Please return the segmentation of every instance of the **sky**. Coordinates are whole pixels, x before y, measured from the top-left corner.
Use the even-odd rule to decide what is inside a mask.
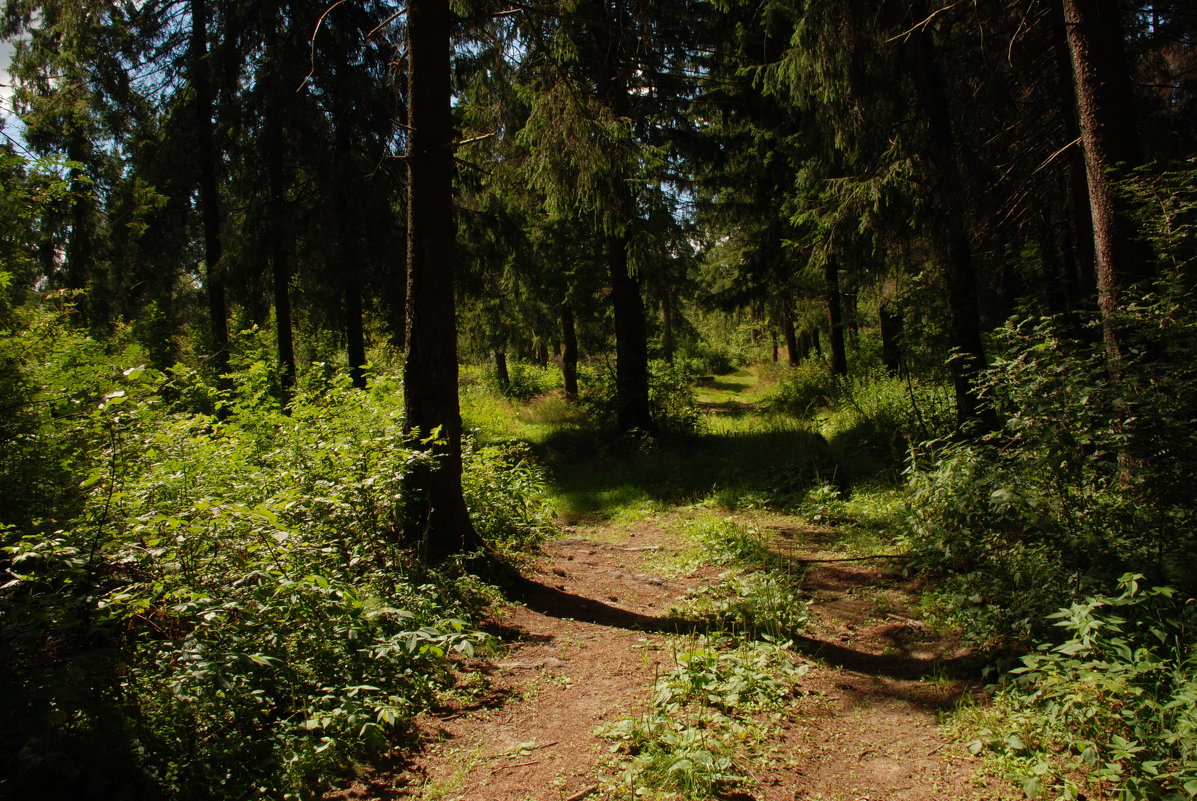
[[[8,68],[13,48],[11,43],[7,41],[0,41],[0,117],[5,118],[5,128],[9,125],[7,119],[11,110],[11,89]]]

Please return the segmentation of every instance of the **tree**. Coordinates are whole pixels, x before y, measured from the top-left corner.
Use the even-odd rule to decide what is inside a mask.
[[[407,168],[408,184],[406,357],[404,367],[405,425],[436,458],[436,465],[417,464],[406,478],[407,506],[404,535],[433,563],[482,546],[462,496],[461,423],[458,394],[458,363],[454,282],[455,260],[455,225],[453,215],[454,133],[452,124],[450,50],[452,20],[448,0],[409,0],[407,30]]]

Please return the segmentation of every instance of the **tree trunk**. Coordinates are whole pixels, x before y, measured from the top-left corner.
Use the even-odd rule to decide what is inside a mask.
[[[286,204],[285,150],[286,142],[283,133],[283,105],[276,89],[272,91],[266,118],[266,145],[268,152],[269,210],[269,230],[277,356],[283,388],[288,391],[294,386],[296,374],[290,296],[291,266],[287,228],[283,223],[288,218]]]
[[[674,337],[672,291],[667,287],[662,294],[662,346],[663,356],[666,362],[673,365],[675,346]]]
[[[564,393],[567,400],[576,400],[578,396],[577,369],[578,355],[578,345],[573,311],[570,303],[566,302],[561,305],[561,320],[563,349],[562,356],[562,366]]]
[[[788,364],[793,367],[801,363],[805,355],[800,352],[800,347],[795,329],[792,304],[789,294],[785,293],[782,298],[781,315],[782,332],[786,347]]]
[[[889,376],[896,376],[900,374],[902,359],[902,345],[904,325],[904,317],[902,313],[883,303],[879,309],[880,331],[882,343],[882,361]]]
[[[217,176],[217,153],[214,140],[213,104],[207,45],[207,28],[208,16],[206,0],[190,0],[191,22],[189,48],[189,70],[194,96],[197,131],[197,156],[199,171],[199,197],[203,222],[206,287],[212,354],[215,369],[220,376],[226,374],[229,368],[227,311],[224,281],[221,268],[222,248],[220,225],[221,216]]]
[[[616,400],[617,424],[621,430],[653,430],[648,397],[649,389],[647,330],[639,281],[629,271],[630,231],[635,221],[635,205],[627,171],[630,167],[624,160],[617,169],[620,173],[611,178],[610,218],[606,243],[616,341]],[[598,97],[616,119],[628,119],[631,111],[625,64],[620,40],[627,13],[622,3],[595,2],[589,9],[594,16],[590,29]]]
[[[408,278],[404,388],[406,428],[419,438],[438,432],[438,441],[429,447],[437,459],[436,468],[416,467],[405,477],[406,510],[405,537],[417,545],[426,561],[439,562],[454,554],[471,551],[483,546],[465,506],[462,488],[461,421],[458,393],[458,363],[454,284],[456,236],[452,194],[454,168],[450,58],[451,17],[448,0],[408,0],[408,50],[407,247]]]
[[[779,360],[779,339],[776,331],[771,331],[772,347],[772,362],[777,363]]]
[[[962,427],[982,418],[975,378],[987,363],[982,340],[975,267],[969,233],[965,225],[962,211],[967,205],[957,154],[957,148],[944,81],[930,35],[925,27],[914,34],[914,78],[917,100],[927,127],[927,145],[921,154],[932,188],[932,202],[935,214],[930,235],[934,260],[945,276],[948,288],[948,306],[952,347],[956,352],[949,364],[953,379],[958,425]]]
[[[829,332],[830,366],[833,375],[844,376],[848,375],[844,333],[844,324],[841,300],[838,262],[832,257],[828,257],[825,262],[824,273],[827,295],[827,308]]]
[[[1065,281],[1065,287],[1068,291],[1068,306],[1072,308],[1096,296],[1096,283],[1094,241],[1085,170],[1084,147],[1069,147],[1065,164],[1064,189],[1068,211],[1068,241],[1061,249],[1063,258],[1071,267]],[[1048,4],[1052,27],[1054,62],[1062,115],[1065,142],[1080,142],[1081,136],[1077,112],[1069,42],[1062,4],[1054,2]]]
[[[497,384],[502,392],[506,393],[510,388],[510,378],[505,351],[501,348],[494,348],[493,353]]]
[[[1117,5],[1113,0],[1062,0],[1073,72],[1074,88],[1084,154],[1095,249],[1098,302],[1107,357],[1113,368],[1120,362],[1122,346],[1118,330],[1119,290],[1148,274],[1148,262],[1142,246],[1133,239],[1130,223],[1122,214],[1109,170],[1119,164],[1137,165],[1139,161],[1139,150],[1130,103],[1131,93]]]
[[[356,389],[367,389],[367,381],[364,367],[367,361],[365,350],[364,316],[360,276],[357,259],[357,249],[349,236],[341,243],[345,252],[344,281],[344,297],[346,352],[352,384]]]
[[[647,344],[643,305],[638,281],[628,271],[628,237],[624,235],[608,236],[608,262],[612,291],[616,346],[616,387],[617,423],[622,432],[637,429],[649,431],[654,429],[648,399],[649,390]]]

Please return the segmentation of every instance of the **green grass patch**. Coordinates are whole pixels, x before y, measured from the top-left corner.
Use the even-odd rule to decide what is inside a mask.
[[[615,757],[603,785],[608,798],[624,799],[667,798],[711,799],[749,782],[747,767],[770,733],[770,713],[781,713],[810,666],[796,661],[781,645],[767,642],[738,642],[725,638],[695,637],[685,641],[682,649],[675,654],[675,667],[656,680],[650,709],[642,715],[618,721],[604,731]]]

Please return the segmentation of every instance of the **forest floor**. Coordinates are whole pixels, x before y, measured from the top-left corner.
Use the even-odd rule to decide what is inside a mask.
[[[600,734],[603,727],[645,711],[657,676],[675,666],[675,657],[695,635],[678,632],[670,611],[686,593],[719,580],[722,569],[685,560],[695,549],[684,532],[687,520],[708,510],[679,506],[656,510],[630,522],[616,522],[591,514],[575,516],[524,572],[530,581],[520,600],[495,607],[486,626],[500,641],[498,654],[470,665],[456,699],[418,720],[419,747],[400,762],[333,794],[340,799],[419,799],[423,801],[575,801],[611,797],[612,741]],[[770,548],[803,565],[802,590],[811,601],[809,621],[792,649],[809,667],[746,771],[747,781],[724,797],[744,801],[933,801],[1018,798],[1005,782],[983,775],[964,745],[948,737],[940,720],[964,698],[984,698],[974,661],[951,637],[937,634],[917,618],[918,582],[904,576],[893,560],[845,557],[837,531],[791,516],[758,511],[736,514],[736,521],[762,533]]]

